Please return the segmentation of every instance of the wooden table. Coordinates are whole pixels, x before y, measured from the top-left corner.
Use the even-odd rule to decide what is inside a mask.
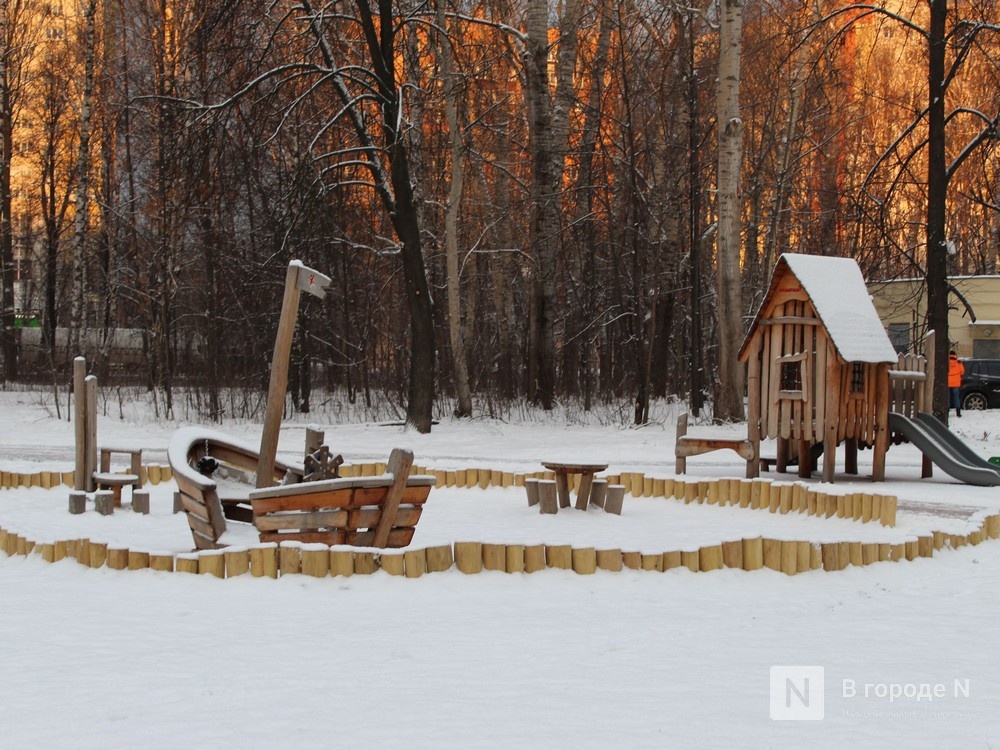
[[[596,473],[607,469],[607,464],[566,463],[560,462],[542,461],[542,465],[547,469],[555,473],[557,490],[560,507],[569,507],[570,503],[569,480],[570,475],[581,475],[581,480],[576,505],[577,509],[586,510],[590,499],[593,480]]]

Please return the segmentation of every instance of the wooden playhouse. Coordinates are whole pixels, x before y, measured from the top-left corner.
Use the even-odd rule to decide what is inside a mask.
[[[776,467],[780,472],[797,461],[800,476],[809,477],[819,455],[823,455],[823,481],[831,482],[834,476],[837,445],[845,444],[845,470],[855,474],[857,447],[873,447],[873,480],[884,481],[886,451],[889,446],[890,370],[897,362],[897,355],[884,330],[870,298],[860,268],[853,259],[784,253],[777,261],[769,287],[739,352],[739,360],[747,365],[748,439],[758,457],[762,438],[777,441]]]

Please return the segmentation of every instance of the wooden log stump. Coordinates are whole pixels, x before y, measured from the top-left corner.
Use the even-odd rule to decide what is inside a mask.
[[[425,551],[428,572],[442,572],[451,568],[453,564],[453,551],[451,545],[441,545],[428,548]]]
[[[478,542],[455,542],[454,547],[454,559],[457,567],[462,573],[469,574],[476,574],[481,572],[483,568],[482,549],[482,544]]]
[[[277,543],[272,542],[268,543],[263,543],[250,547],[249,551],[250,559],[250,572],[253,577],[266,577],[274,579],[278,578],[278,547]]]
[[[720,501],[720,487],[721,481],[715,480],[708,482],[707,490],[705,496],[707,504],[712,505],[717,505]]]
[[[128,548],[118,547],[108,547],[107,552],[107,568],[115,570],[125,570],[128,566],[128,558],[129,552]]]
[[[129,550],[127,564],[128,569],[129,571],[148,569],[150,566],[150,553],[143,551]]]
[[[245,547],[228,547],[224,549],[226,577],[231,578],[242,575],[249,574],[250,570],[250,556],[249,549]]]
[[[621,515],[623,504],[625,489],[624,485],[608,485],[604,506],[604,512],[617,515]]]
[[[537,480],[538,493],[539,497],[539,509],[541,514],[557,514],[559,507],[557,500],[557,482],[549,480]]]
[[[132,495],[132,503],[131,505],[133,512],[144,514],[149,514],[150,510],[150,495],[148,491],[140,490],[133,490]]]
[[[330,551],[328,546],[324,544],[314,543],[304,544],[301,549],[301,572],[305,575],[317,578],[326,578],[330,573]]]
[[[40,556],[47,562],[54,562],[55,548],[54,543],[48,542],[44,542],[39,545]]]
[[[208,575],[222,579],[226,577],[225,570],[225,558],[223,550],[220,549],[216,550],[203,550],[198,555],[198,565],[197,572],[201,575]]]
[[[56,540],[53,544],[53,562],[57,562],[67,557],[68,555],[68,540]]]
[[[591,485],[590,504],[601,508],[605,508],[606,499],[608,488],[608,483],[606,479],[595,479]]]
[[[107,516],[113,514],[115,506],[115,502],[114,493],[109,490],[97,490],[94,495],[95,509],[99,514]]]
[[[69,500],[68,509],[70,514],[81,514],[85,512],[87,499],[86,493],[82,491],[71,491],[69,494]]]
[[[182,553],[175,556],[174,563],[176,573],[181,573],[198,574],[199,570],[199,555],[195,553]]]
[[[523,573],[525,569],[525,545],[514,544],[516,545],[506,545],[505,550],[505,571],[508,573]]]
[[[502,544],[490,543],[483,543],[482,548],[483,567],[485,570],[498,571],[506,571],[506,546]]]
[[[622,553],[620,549],[604,549],[596,550],[595,554],[597,567],[603,570],[618,572],[623,569]]]
[[[183,511],[183,507],[182,494],[179,492],[174,492],[173,497],[173,513],[175,514],[179,513]]]
[[[985,520],[985,532],[989,539],[996,539],[1000,538],[1000,514],[989,515]]]
[[[329,556],[330,575],[348,577],[353,575],[355,566],[354,556],[354,552],[350,550],[335,549],[331,549]],[[450,556],[450,546],[448,546]]]
[[[525,482],[525,488],[529,507],[533,507],[539,503],[538,479],[527,479]]]
[[[542,570],[546,567],[545,558],[545,545],[537,544],[535,545],[526,545],[524,552],[524,559],[525,565],[523,570],[527,573],[533,573]]]
[[[583,575],[595,574],[597,568],[596,551],[593,547],[587,547],[585,548],[574,548],[571,553],[572,567],[575,573]]]

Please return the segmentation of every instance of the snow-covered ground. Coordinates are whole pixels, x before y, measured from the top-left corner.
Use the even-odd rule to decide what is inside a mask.
[[[787,576],[771,571],[573,573],[548,569],[531,575],[438,573],[411,580],[380,573],[349,578],[218,579],[148,571],[126,572],[0,554],[0,746],[53,748],[490,747],[947,747],[1000,747],[1000,542],[990,541],[920,560]],[[1000,489],[963,486],[941,473],[921,481],[919,452],[900,445],[889,450],[886,484],[868,482],[863,452],[860,477],[839,476],[831,491],[881,491],[901,498],[896,527],[628,497],[621,517],[569,509],[549,517],[527,507],[522,489],[433,489],[412,545],[420,547],[462,541],[568,544],[658,552],[759,535],[793,539],[897,542],[929,528],[961,534],[970,515],[1000,510]],[[536,471],[541,459],[608,462],[610,471],[673,477],[674,414],[642,429],[602,426],[563,419],[444,421],[425,437],[392,425],[320,423],[332,448],[351,462],[384,460],[393,446],[410,447],[422,466]],[[0,491],[0,526],[38,540],[87,537],[140,550],[181,551],[192,547],[186,522],[171,512],[173,485],[152,486],[152,514],[69,515],[65,488]],[[44,394],[0,392],[0,469],[7,471],[70,470],[74,426],[58,418]],[[165,462],[165,446],[178,423],[158,423],[139,407],[99,420],[100,443],[140,445],[148,460]],[[1000,455],[1000,412],[966,413],[952,427],[982,456]],[[689,476],[742,476],[743,464],[734,454],[723,452],[688,459]],[[305,423],[285,423],[279,449],[290,458],[302,452]],[[823,706],[822,720],[774,720],[772,707],[805,718],[805,678],[809,677],[811,715]],[[249,440],[259,439],[259,424],[231,424],[222,429]],[[253,530],[230,528],[233,541],[254,541]]]

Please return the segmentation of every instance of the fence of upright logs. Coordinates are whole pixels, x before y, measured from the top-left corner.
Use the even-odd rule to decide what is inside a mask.
[[[932,557],[936,551],[980,544],[983,540],[1000,538],[1000,514],[980,513],[970,518],[963,534],[930,531],[915,534],[901,542],[817,542],[760,537],[740,538],[709,545],[651,553],[618,548],[575,547],[571,545],[515,544],[457,541],[452,544],[397,551],[359,549],[293,542],[272,543],[187,553],[138,550],[86,538],[54,541],[35,539],[0,526],[0,549],[8,555],[37,555],[49,563],[71,558],[88,567],[121,570],[148,569],[229,578],[245,575],[270,578],[298,574],[317,577],[363,575],[382,570],[389,574],[413,578],[454,568],[468,574],[490,571],[533,573],[547,568],[571,570],[579,574],[625,570],[665,571],[680,567],[698,573],[727,568],[750,571],[768,568],[791,575],[812,570],[832,571],[879,562]],[[820,518],[839,518],[891,527],[896,524],[896,497],[870,493],[829,494],[798,482],[775,482],[765,479],[659,479],[636,472],[607,476],[609,484],[623,484],[634,498],[665,498],[691,504],[728,505],[783,514],[803,513]],[[414,466],[414,473],[435,475],[439,487],[479,488],[523,486],[526,478],[552,479],[551,472],[517,473],[478,468],[439,471]],[[73,472],[19,473],[0,471],[0,489],[73,486]],[[142,466],[142,483],[154,485],[171,479],[170,466]],[[383,473],[385,464],[372,463],[341,467],[342,476],[368,476]]]

